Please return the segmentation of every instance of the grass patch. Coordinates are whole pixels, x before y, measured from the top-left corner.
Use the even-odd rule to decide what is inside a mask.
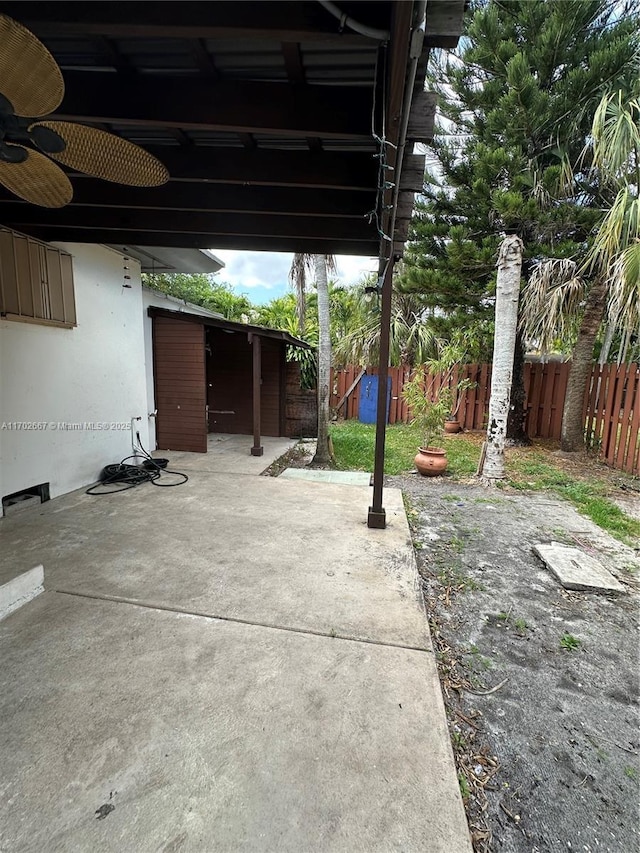
[[[640,538],[640,521],[629,516],[608,498],[611,488],[611,481],[607,479],[608,470],[599,475],[597,469],[584,470],[584,478],[564,469],[561,461],[538,447],[507,453],[507,484],[519,490],[550,491],[571,502],[580,512],[620,541],[634,546]],[[331,432],[337,468],[341,470],[372,471],[374,463],[375,426],[350,420],[332,425]],[[406,423],[387,427],[385,453],[385,474],[396,475],[414,470],[413,460],[420,442],[420,432]],[[478,434],[444,436],[442,443],[447,452],[448,468],[444,476],[454,479],[473,476],[477,469],[483,436]],[[499,503],[500,497],[476,498],[477,502]],[[454,495],[445,495],[443,500],[456,500]]]
[[[560,643],[561,648],[568,651],[573,651],[579,648],[582,642],[577,638],[569,633],[565,632],[561,638]]]
[[[374,462],[375,432],[375,425],[358,423],[355,419],[332,425],[331,434],[337,468],[341,470],[372,471]],[[395,424],[387,428],[385,451],[385,474],[396,475],[413,470],[413,460],[421,442],[419,430],[405,424]],[[448,468],[445,476],[462,477],[474,474],[478,463],[480,448],[479,441],[460,436],[446,436],[442,443],[447,452]]]
[[[578,510],[616,538],[631,545],[640,537],[640,522],[625,513],[605,495],[610,491],[610,484],[605,480],[600,481],[594,477],[583,480],[569,474],[558,466],[553,465],[543,454],[532,450],[528,455],[510,459],[509,463],[510,485],[517,489],[551,491],[574,504]]]

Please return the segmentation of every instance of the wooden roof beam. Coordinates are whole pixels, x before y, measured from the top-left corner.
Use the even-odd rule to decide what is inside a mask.
[[[95,40],[101,53],[104,55],[106,63],[111,66],[120,73],[127,74],[135,73],[135,69],[132,68],[128,58],[121,53],[111,38],[104,36],[96,36]]]
[[[254,132],[280,134],[296,137],[327,137],[339,139],[370,140],[371,91],[358,87],[308,86],[301,92],[288,84],[250,81],[212,81],[205,78],[157,77],[149,75],[138,75],[127,82],[126,88],[114,74],[98,72],[66,71],[65,76],[66,95],[56,115],[58,119],[85,122],[106,122],[144,127],[175,127],[244,133]]]
[[[123,247],[135,245],[153,247],[163,246],[168,247],[224,249],[255,251],[305,252],[317,254],[338,254],[374,257],[378,254],[378,237],[369,241],[352,241],[341,238],[253,236],[178,233],[172,230],[163,233],[157,232],[122,230],[111,231],[98,229],[71,229],[67,227],[39,226],[24,227],[24,232],[47,242],[74,242],[121,245]]]
[[[105,35],[116,38],[154,38],[267,39],[291,42],[329,40],[347,44],[371,44],[371,40],[349,30],[339,33],[340,23],[314,0],[302,2],[241,2],[217,0],[210,3],[181,1],[174,3],[151,4],[147,2],[116,3],[99,0],[83,3],[62,3],[53,1],[30,4],[19,2],[3,2],[3,12],[15,18],[40,36]],[[364,23],[380,28],[388,27],[389,3],[365,3],[361,12]]]
[[[306,83],[306,78],[300,46],[297,42],[282,42],[281,47],[288,79],[292,84],[302,86]],[[307,141],[310,150],[318,152],[322,150],[322,145],[321,140],[317,137],[308,137]]]
[[[452,48],[457,46],[463,27],[465,0],[428,0],[426,12],[425,41],[425,46],[431,48],[435,47]]]
[[[104,35],[114,38],[207,38],[214,39],[237,38],[266,39],[293,42],[306,41],[336,41],[344,45],[372,44],[371,40],[349,30],[339,31],[339,22],[316,2],[238,2],[217,0],[211,3],[188,2],[152,4],[145,2],[116,3],[100,0],[84,3],[62,3],[57,0],[35,3],[3,2],[3,12],[18,20],[41,37],[53,36]],[[425,42],[428,47],[456,47],[462,28],[465,0],[428,0]],[[358,3],[358,18],[371,26],[385,29],[389,27],[389,3]]]
[[[0,221],[19,231],[28,226],[51,227],[85,230],[117,231],[122,230],[145,232],[207,233],[213,235],[271,237],[341,239],[352,241],[368,241],[377,237],[376,229],[364,219],[342,219],[323,217],[305,217],[282,214],[213,213],[202,211],[142,210],[68,206],[57,210],[52,210],[32,205],[11,205],[0,207]],[[12,216],[11,220],[6,218],[8,210]]]
[[[188,45],[194,60],[201,73],[205,76],[212,79],[219,79],[220,75],[212,57],[206,47],[205,40],[201,38],[190,39]]]
[[[160,159],[169,170],[171,181],[204,182],[261,186],[286,186],[312,189],[319,188],[370,192],[377,185],[377,163],[372,154],[348,152],[323,152],[318,154],[303,150],[289,151],[270,149],[244,150],[240,148],[144,145],[145,149]],[[75,182],[90,179],[82,173],[73,173]],[[424,185],[421,177],[419,189]]]
[[[400,180],[400,192],[422,192],[424,187],[424,180],[426,157],[423,155],[410,154],[412,155],[404,155],[402,172]]]
[[[421,91],[413,95],[407,131],[407,139],[409,142],[428,143],[433,139],[435,122],[435,116],[437,101],[437,95],[431,92]]]
[[[132,210],[155,210],[196,211],[216,213],[250,213],[255,216],[274,214],[317,217],[321,216],[361,220],[375,203],[375,190],[371,189],[369,193],[322,189],[318,189],[311,193],[305,190],[291,187],[273,187],[182,182],[172,181],[160,187],[148,188],[123,186],[93,178],[73,181],[74,196],[69,208],[91,207]],[[15,219],[29,204],[0,189],[0,220]]]

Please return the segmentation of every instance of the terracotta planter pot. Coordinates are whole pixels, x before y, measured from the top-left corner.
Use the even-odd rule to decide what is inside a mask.
[[[424,476],[437,476],[441,474],[446,470],[448,462],[445,449],[430,447],[428,448],[419,448],[418,452],[414,460],[414,462],[419,473]]]
[[[461,432],[461,426],[458,420],[449,420],[444,422],[444,429],[445,433],[450,434],[455,434]]]

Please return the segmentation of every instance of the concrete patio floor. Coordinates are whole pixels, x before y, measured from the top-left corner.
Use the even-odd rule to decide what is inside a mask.
[[[190,472],[190,482],[173,490],[145,486],[104,498],[77,492],[1,522],[0,580],[20,565],[45,565],[45,593],[0,623],[1,719],[0,850],[159,851],[418,851],[460,853],[471,850],[453,762],[433,653],[415,582],[415,568],[400,491],[387,490],[388,530],[369,530],[365,523],[369,488],[213,472],[208,457],[184,454],[179,467]]]
[[[238,474],[259,474],[267,468],[277,459],[297,444],[297,440],[284,437],[274,437],[262,436],[261,443],[264,451],[262,456],[251,456],[250,451],[253,444],[252,436],[233,434],[209,433],[207,443],[207,454],[173,451],[156,451],[153,456],[168,458],[172,468],[178,470]]]

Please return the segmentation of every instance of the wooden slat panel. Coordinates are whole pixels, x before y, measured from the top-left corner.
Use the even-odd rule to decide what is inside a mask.
[[[529,425],[531,418],[531,413],[530,402],[531,398],[532,364],[529,362],[525,362],[523,378],[525,393],[525,404],[524,402],[525,417],[524,422],[526,435],[529,435]]]
[[[400,400],[401,374],[402,368],[398,367],[390,370],[392,385],[389,421],[392,425],[399,421]]]
[[[546,382],[543,382],[542,405],[540,415],[540,426],[538,434],[542,437],[549,438],[551,434],[551,419],[553,398],[557,374],[557,362],[545,364]]]
[[[562,419],[568,379],[569,369],[569,364],[565,362],[557,364],[556,380],[551,403],[550,426],[549,436],[554,439],[559,440],[561,436]]]
[[[615,393],[612,406],[609,412],[609,431],[607,443],[606,460],[608,464],[613,465],[616,455],[619,440],[621,419],[620,416],[626,373],[626,367],[622,365],[616,368],[615,377]]]
[[[401,395],[400,406],[400,419],[403,423],[407,423],[409,419],[408,407],[405,400]],[[412,375],[412,372],[410,368],[402,368],[401,385],[400,394],[402,394],[402,389],[407,382],[409,382]]]
[[[544,365],[539,364],[532,364],[531,371],[531,383],[530,406],[529,404],[530,413],[528,425],[528,434],[530,438],[535,437],[538,433],[538,420],[539,408],[543,370]]]
[[[353,410],[354,400],[359,389],[356,387],[346,402],[343,410],[346,418],[350,419],[354,417]],[[343,374],[344,383],[341,389],[342,394],[344,395],[353,382],[353,370],[352,366],[348,366]]]
[[[606,398],[606,402],[603,411],[602,441],[600,453],[603,458],[608,457],[610,441],[612,433],[612,421],[614,406],[614,402],[617,390],[617,369],[615,365],[609,365],[609,377]]]
[[[283,345],[262,337],[261,342],[262,383],[261,388],[261,431],[264,436],[280,436],[280,361]]]
[[[205,356],[204,347],[204,327],[200,324],[160,317],[153,317],[154,373],[156,404],[158,410],[157,423],[157,443],[159,448],[165,450],[181,450],[195,452],[207,452],[207,436],[205,408],[206,396]],[[178,345],[181,338],[182,346]]]
[[[31,262],[29,241],[25,238],[16,236],[14,242],[15,266],[18,277],[20,308],[21,315],[29,317],[35,317],[42,315],[34,312],[34,282],[31,273]],[[50,318],[60,321],[64,319],[63,316],[56,316]],[[36,277],[39,275],[38,268],[35,269]]]
[[[600,444],[602,435],[604,414],[605,410],[607,390],[611,375],[611,365],[604,365],[599,375],[599,379],[594,390],[594,421],[593,430],[592,447],[595,448]]]
[[[349,410],[351,418],[357,418],[359,410],[360,386],[359,382],[349,399]],[[357,376],[357,369],[355,366],[351,366],[346,378],[347,382],[347,387],[345,391],[353,384]]]
[[[464,426],[467,429],[475,429],[476,411],[476,401],[478,389],[475,385],[468,390],[466,413],[466,416]],[[478,372],[478,365],[474,364],[469,366],[471,380],[475,382],[479,379]]]
[[[60,252],[59,257],[61,267],[62,279],[62,284],[65,312],[65,321],[75,325],[77,321],[73,272],[72,257],[66,253]]]
[[[467,423],[467,413],[469,408],[468,404],[469,396],[469,390],[465,389],[462,394],[462,399],[458,414],[458,418],[459,422],[464,429]],[[470,365],[463,365],[461,376],[462,379],[467,379],[471,378],[470,373]]]
[[[602,369],[600,365],[594,365],[588,386],[585,390],[585,408],[584,415],[586,434],[586,443],[587,447],[593,447],[595,442],[595,428],[597,412],[597,404],[599,389],[602,382]]]
[[[65,322],[65,312],[63,294],[63,284],[58,250],[50,248],[46,248],[46,267],[51,310],[50,318],[61,322]]]
[[[478,386],[478,391],[476,397],[476,405],[474,415],[474,429],[485,429],[488,419],[488,413],[490,394],[490,386],[491,378],[489,364],[482,364],[476,371]]]
[[[630,437],[624,465],[624,469],[631,473],[640,474],[640,365],[634,365],[635,371],[635,377],[633,385],[634,389],[633,401],[632,402],[633,410],[631,420]]]
[[[623,374],[623,409],[621,413],[620,433],[614,466],[619,469],[623,469],[626,457],[626,452],[630,437],[631,423],[631,416],[634,393],[635,365],[630,364],[625,367]]]

